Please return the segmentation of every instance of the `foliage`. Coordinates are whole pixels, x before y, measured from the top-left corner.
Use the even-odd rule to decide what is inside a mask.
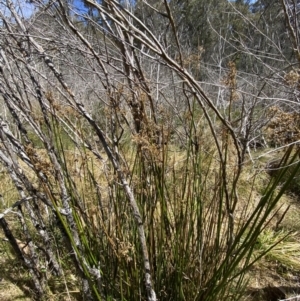
[[[286,147],[280,162],[280,171],[266,182],[259,197],[255,188],[260,179],[255,172],[248,192],[244,193],[244,169],[255,166],[250,144],[262,137],[262,129],[273,123],[269,108],[280,99],[280,112],[288,102],[289,92],[297,97],[298,87],[289,83],[287,74],[279,74],[283,64],[286,70],[290,69],[296,58],[279,63],[275,73],[277,56],[265,61],[250,51],[245,35],[258,29],[246,2],[222,3],[224,10],[211,12],[214,2],[153,1],[121,2],[110,0],[98,2],[86,0],[80,7],[72,7],[71,3],[59,0],[55,3],[35,2],[36,12],[28,19],[22,18],[22,7],[8,0],[4,4],[8,14],[2,13],[1,40],[0,92],[3,99],[3,115],[0,119],[0,159],[15,193],[7,200],[0,218],[2,230],[18,261],[29,273],[33,290],[37,299],[46,299],[65,288],[69,299],[102,300],[240,300],[247,282],[247,271],[263,256],[276,247],[276,242],[264,246],[256,253],[257,243],[262,237],[278,210],[278,203],[298,173],[300,166],[293,145]],[[197,12],[215,17],[207,23],[212,32],[200,32],[201,44],[195,36],[190,47],[187,43],[185,25],[197,32]],[[215,65],[209,71],[199,63],[204,51],[212,51]],[[256,61],[262,75],[245,74]],[[259,30],[257,35],[266,38],[277,54],[276,42]],[[215,83],[197,81],[201,72]],[[80,295],[71,293],[73,286],[80,287]],[[235,50],[245,58],[241,63],[236,55]],[[57,278],[64,286],[55,285]],[[216,32],[218,24],[224,25]],[[281,79],[282,88],[277,87]]]

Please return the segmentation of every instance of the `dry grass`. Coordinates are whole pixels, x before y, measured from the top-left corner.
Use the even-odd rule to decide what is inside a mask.
[[[27,297],[26,293],[20,289],[18,285],[8,280],[2,279],[0,283],[0,300],[3,301],[28,301],[32,300],[31,298]]]

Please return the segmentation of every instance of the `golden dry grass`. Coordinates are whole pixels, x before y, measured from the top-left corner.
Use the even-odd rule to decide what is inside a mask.
[[[2,280],[0,283],[0,300],[3,301],[29,301],[32,299],[25,295],[27,294],[19,288],[18,285],[13,283],[13,282],[3,279]]]

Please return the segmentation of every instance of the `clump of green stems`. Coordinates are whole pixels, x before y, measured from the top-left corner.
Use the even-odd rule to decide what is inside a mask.
[[[141,213],[149,255],[151,271],[155,291],[159,300],[239,300],[245,287],[247,270],[273,247],[272,245],[257,257],[252,256],[259,236],[271,220],[279,200],[298,171],[299,164],[287,173],[289,163],[294,162],[297,155],[290,146],[282,160],[280,171],[272,178],[266,187],[259,202],[255,203],[250,192],[247,204],[239,205],[238,192],[240,174],[233,170],[234,161],[230,161],[230,138],[224,134],[222,138],[223,151],[226,155],[226,166],[220,166],[216,156],[216,151],[205,142],[201,143],[196,147],[192,137],[199,136],[201,141],[201,131],[193,126],[196,112],[191,119],[185,147],[180,148],[167,142],[160,147],[150,143],[147,147],[142,146],[144,139],[119,144],[120,152],[127,162],[127,174]],[[54,133],[56,150],[70,200],[70,207],[74,221],[74,226],[59,210],[61,202],[54,192],[57,179],[53,179],[52,186],[51,198],[57,222],[53,223],[52,216],[45,217],[53,232],[53,227],[58,227],[63,234],[58,239],[60,257],[70,262],[63,265],[64,274],[73,271],[79,279],[86,279],[92,289],[95,300],[145,300],[147,295],[143,279],[144,275],[143,260],[137,225],[126,199],[122,185],[118,183],[113,170],[109,165],[105,165],[105,176],[99,176],[99,163],[83,144],[74,145],[74,152],[81,163],[79,176],[73,176],[74,162],[70,162],[70,149],[66,150],[58,128],[58,120],[54,118],[51,126]],[[76,228],[79,234],[79,243],[75,241],[72,232],[72,226]],[[72,256],[76,267],[69,267]],[[98,279],[93,273],[93,269],[99,270]],[[57,240],[51,247],[58,249]],[[277,189],[283,178],[285,182]],[[132,144],[129,152],[128,143]],[[224,181],[224,170],[227,174]],[[122,153],[122,147],[127,151]]]
[[[154,287],[159,300],[240,300],[246,281],[246,274],[249,268],[272,248],[272,246],[257,257],[252,256],[258,237],[270,221],[280,198],[297,172],[299,165],[286,177],[289,162],[294,161],[297,156],[290,147],[281,161],[282,168],[276,177],[270,180],[259,202],[255,203],[250,194],[247,205],[239,206],[237,196],[240,183],[228,162],[226,167],[216,164],[215,150],[205,151],[207,146],[205,142],[195,148],[191,138],[187,138],[186,148],[177,151],[180,158],[176,159],[173,145],[164,144],[160,149],[141,147],[138,142],[132,149],[129,171],[130,179],[142,217],[145,229]],[[89,213],[89,206],[93,206],[98,225],[93,225],[91,216],[80,214],[76,208],[80,207],[74,193],[74,212],[85,250],[82,256],[93,266],[99,262],[102,276],[101,293],[106,298],[121,300],[135,300],[145,298],[146,294],[143,279],[143,262],[137,227],[125,197],[122,186],[115,181],[108,183],[109,192],[105,199],[97,193],[97,185],[104,185],[96,181],[94,166],[89,166],[84,174],[84,188],[81,193],[85,211]],[[194,137],[196,133],[191,121],[189,137]],[[228,160],[230,143],[226,140],[223,151],[228,153]],[[223,177],[224,167],[228,174],[225,182]],[[278,191],[277,187],[284,177],[285,181]],[[225,193],[229,194],[229,205],[226,199]],[[85,219],[84,227],[79,220]],[[84,195],[89,190],[88,200]],[[66,169],[67,179],[71,182]],[[234,208],[228,213],[228,207]],[[107,209],[103,210],[104,202]]]

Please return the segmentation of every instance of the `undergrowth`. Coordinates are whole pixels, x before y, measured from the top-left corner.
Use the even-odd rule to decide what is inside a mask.
[[[238,169],[232,155],[230,139],[225,135],[224,151],[227,155],[225,172],[217,158],[216,153],[208,138],[196,147],[188,137],[187,147],[183,149],[167,143],[160,147],[142,138],[135,137],[133,147],[127,147],[131,140],[126,139],[124,144],[119,146],[120,154],[127,162],[126,171],[142,217],[155,291],[159,300],[239,300],[243,294],[247,283],[247,272],[253,264],[266,254],[269,258],[297,268],[297,253],[292,254],[297,247],[297,243],[286,243],[289,252],[282,256],[280,247],[286,240],[284,232],[272,232],[268,227],[278,207],[279,199],[298,169],[297,164],[293,171],[284,167],[296,159],[292,148],[283,156],[281,173],[270,179],[264,174],[265,188],[260,186],[262,174],[237,173]],[[72,253],[79,257],[81,262],[99,270],[100,275],[98,279],[87,270],[83,272],[98,293],[98,299],[113,300],[132,300],[143,299],[146,293],[143,283],[143,275],[141,247],[138,237],[138,230],[122,187],[115,179],[115,173],[106,162],[103,155],[102,161],[84,147],[73,146],[73,150],[65,149],[63,141],[58,134],[56,143],[67,189],[70,196],[70,205],[81,244],[80,251],[76,246],[69,229],[68,221],[60,212],[60,201],[55,191],[59,191],[57,180],[50,172],[47,179],[52,191],[47,190],[43,183],[36,177],[32,177],[32,171],[23,169],[38,190],[50,194],[54,208],[48,210],[41,201],[32,204],[50,235],[49,246],[54,249],[63,273],[59,278],[52,274],[50,262],[45,258],[43,242],[37,232],[38,228],[32,224],[27,212],[22,209],[27,227],[27,237],[21,232],[22,223],[7,218],[12,232],[24,243],[30,237],[38,257],[38,269],[42,269],[45,276],[44,284],[47,289],[46,299],[66,292],[70,299],[79,298],[81,271],[75,267]],[[27,151],[28,155],[35,156],[36,166],[51,169],[47,154],[32,144]],[[30,257],[30,251],[26,250],[21,248],[21,252]],[[193,138],[195,129],[191,128],[189,136]],[[13,190],[13,184],[9,185],[7,191]],[[226,172],[226,182],[222,173]],[[263,190],[259,195],[258,188]],[[204,138],[198,133],[200,139]]]

